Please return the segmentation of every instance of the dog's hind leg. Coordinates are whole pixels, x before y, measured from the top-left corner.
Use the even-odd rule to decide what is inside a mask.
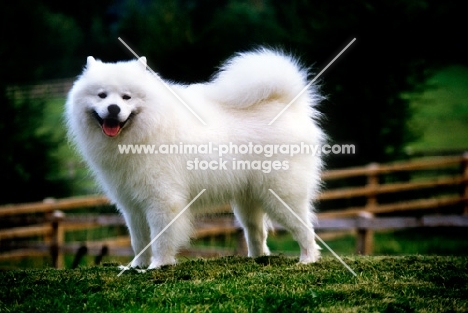
[[[269,248],[268,248],[266,243],[268,232],[265,221],[266,216],[261,206],[254,202],[244,199],[237,199],[231,203],[235,215],[243,228],[248,248],[248,257],[256,257],[270,254]]]
[[[309,199],[306,195],[295,193],[297,194],[279,194],[279,196],[288,207],[287,207],[278,199],[272,194],[267,204],[265,204],[265,210],[270,217],[281,224],[289,231],[298,242],[301,250],[300,261],[302,263],[312,263],[317,261],[320,256],[320,248],[315,241],[315,234],[312,223],[314,216],[309,203]]]

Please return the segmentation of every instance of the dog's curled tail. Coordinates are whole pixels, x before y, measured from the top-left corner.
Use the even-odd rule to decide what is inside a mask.
[[[284,103],[288,103],[301,93],[307,85],[307,70],[302,68],[299,64],[297,60],[290,56],[278,51],[263,48],[252,52],[240,53],[227,61],[220,69],[210,84],[210,93],[216,100],[229,106],[241,109],[249,107],[262,101],[266,101],[277,100]],[[311,100],[312,92],[310,89],[302,94]]]

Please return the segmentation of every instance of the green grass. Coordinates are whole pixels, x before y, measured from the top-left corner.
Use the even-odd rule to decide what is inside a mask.
[[[56,270],[52,269],[5,271],[0,273],[0,312],[181,312],[464,312],[468,311],[468,257],[433,257],[409,256],[404,257],[348,257],[344,259],[359,275],[355,278],[334,258],[326,257],[316,264],[298,265],[296,259],[284,257],[263,257],[255,259],[236,257],[228,257],[211,260],[192,260],[140,274],[129,270],[119,277],[114,263],[104,267],[89,267],[72,270]]]
[[[468,256],[468,228],[423,228],[421,229],[409,229],[379,232],[374,232],[374,255],[393,256],[399,256],[415,254],[425,255],[464,256]],[[299,255],[299,246],[289,233],[282,233],[274,236],[269,236],[268,245],[273,252],[289,255]],[[336,239],[324,241],[339,255],[355,255],[356,237],[351,235],[347,235]],[[321,251],[323,255],[332,255],[325,248]]]

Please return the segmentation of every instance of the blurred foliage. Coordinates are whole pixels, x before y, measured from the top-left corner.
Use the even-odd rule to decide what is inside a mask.
[[[134,57],[116,38],[121,37],[140,55],[147,56],[151,67],[166,78],[187,83],[209,79],[216,67],[225,59],[234,53],[263,45],[283,49],[300,57],[304,65],[312,65],[312,72],[318,73],[353,37],[358,39],[320,78],[321,91],[328,97],[318,108],[325,114],[322,123],[332,143],[354,143],[358,153],[353,156],[335,156],[328,159],[329,167],[340,167],[367,163],[373,161],[383,162],[403,157],[403,146],[416,138],[406,124],[412,113],[407,99],[401,97],[401,93],[418,91],[423,81],[433,70],[448,64],[467,63],[467,52],[461,34],[464,24],[465,14],[456,1],[419,0],[415,1],[373,1],[365,0],[330,2],[299,0],[286,1],[274,0],[155,0],[87,0],[72,4],[58,0],[31,1],[18,0],[0,3],[1,30],[0,55],[3,61],[0,77],[0,87],[3,112],[0,116],[0,136],[2,141],[0,169],[2,176],[18,182],[1,191],[0,202],[15,201],[14,190],[27,190],[20,200],[24,201],[57,194],[44,186],[54,169],[51,150],[58,143],[48,142],[48,137],[34,135],[35,119],[41,119],[41,104],[34,100],[19,102],[6,96],[5,91],[7,86],[33,83],[46,79],[78,76],[88,54],[109,62]],[[25,146],[31,146],[31,152],[20,152]]]
[[[24,98],[16,101],[6,97],[1,97],[2,109],[2,115],[0,119],[0,144],[1,148],[0,159],[0,171],[3,182],[0,194],[0,203],[7,203],[39,200],[49,196],[59,197],[68,195],[68,186],[62,178],[57,177],[58,161],[53,153],[60,142],[52,139],[52,134],[37,131],[41,125],[44,101],[35,99]]]
[[[30,97],[27,90],[17,93],[12,92],[11,87],[20,85],[33,83],[51,74],[68,75],[66,68],[67,62],[71,58],[78,43],[70,43],[68,39],[70,35],[79,39],[80,32],[75,23],[74,19],[63,14],[49,11],[45,6],[29,1],[20,0],[7,4],[3,1],[0,5],[0,15],[1,31],[0,54],[2,61],[2,69],[0,73],[0,101],[2,110],[0,116],[0,169],[1,177],[4,182],[0,192],[0,203],[6,203],[38,200],[48,196],[61,196],[67,194],[67,185],[55,176],[57,172],[58,163],[54,155],[54,151],[59,143],[53,138],[52,134],[39,131],[44,112],[44,99]],[[57,58],[57,53],[63,57]]]

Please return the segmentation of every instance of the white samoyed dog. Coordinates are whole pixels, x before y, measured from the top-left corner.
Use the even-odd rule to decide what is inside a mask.
[[[321,156],[305,151],[304,147],[321,145],[325,137],[316,122],[319,113],[313,108],[320,98],[313,87],[307,87],[308,73],[294,58],[281,52],[265,49],[255,51],[238,54],[225,63],[211,81],[199,84],[183,85],[166,82],[147,68],[145,59],[107,64],[88,56],[86,67],[71,89],[66,104],[66,117],[69,136],[88,164],[106,194],[122,213],[130,233],[132,247],[136,256],[160,233],[149,249],[133,260],[130,266],[154,268],[175,263],[178,250],[189,242],[192,231],[192,214],[198,209],[230,203],[237,218],[244,231],[250,258],[270,254],[266,243],[269,220],[278,222],[291,232],[300,245],[300,263],[316,262],[320,255],[313,228],[314,216],[312,202],[319,189],[322,164]],[[129,146],[154,147],[155,151],[122,151]],[[203,193],[191,204],[190,208],[174,220],[177,215],[204,189]]]

